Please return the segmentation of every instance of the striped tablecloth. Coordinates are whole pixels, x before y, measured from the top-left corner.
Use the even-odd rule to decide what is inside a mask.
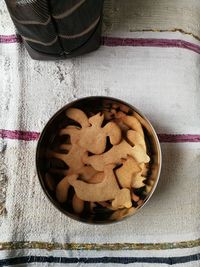
[[[0,266],[8,265],[27,266],[60,266],[64,263],[69,263],[69,266],[120,266],[127,263],[133,266],[164,266],[168,265],[183,266],[200,266],[200,22],[200,0],[106,0],[105,4],[102,40],[102,45],[98,51],[72,60],[49,62],[32,61],[28,55],[21,39],[16,33],[5,6],[4,1],[0,2],[0,149],[0,200],[1,204],[0,227]],[[35,166],[35,152],[38,136],[44,125],[55,112],[68,102],[78,98],[91,95],[106,95],[120,98],[135,106],[146,114],[159,134],[163,156],[163,166],[160,181],[152,198],[142,210],[128,220],[114,225],[102,226],[95,226],[79,223],[69,219],[54,208],[44,195],[38,181]]]

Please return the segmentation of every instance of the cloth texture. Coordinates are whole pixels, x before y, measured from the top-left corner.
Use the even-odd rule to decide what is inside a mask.
[[[104,8],[103,29],[100,48],[95,52],[76,58],[61,61],[35,61],[30,58],[20,37],[17,33],[11,20],[4,1],[0,1],[0,79],[1,83],[0,112],[0,198],[1,205],[0,226],[0,266],[14,265],[19,266],[64,266],[67,262],[69,266],[121,266],[125,264],[138,267],[163,266],[170,265],[188,267],[200,267],[200,89],[200,0],[194,0],[122,0],[106,0]],[[157,188],[149,202],[137,213],[123,222],[111,225],[89,225],[77,222],[67,217],[54,208],[42,191],[36,172],[35,161],[36,146],[39,134],[49,119],[56,111],[69,102],[78,98],[93,95],[104,95],[116,97],[128,102],[143,112],[152,123],[160,138],[163,160],[162,171]]]

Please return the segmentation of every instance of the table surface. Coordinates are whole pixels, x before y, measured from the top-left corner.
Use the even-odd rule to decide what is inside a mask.
[[[181,266],[199,266],[200,228],[200,69],[200,0],[154,0],[137,0],[133,1],[107,0],[104,7],[104,16],[102,37],[104,42],[98,51],[73,59],[62,61],[42,62],[32,60],[27,53],[23,44],[15,29],[6,9],[4,1],[0,1],[0,79],[1,83],[0,112],[0,199],[1,206],[0,225],[0,264],[21,263],[21,267],[33,261],[33,266],[60,266],[59,262],[89,266],[101,266],[105,263],[110,266],[129,263],[133,266],[161,266],[181,263]],[[127,220],[114,225],[102,226],[88,225],[71,220],[56,210],[44,195],[38,181],[35,166],[35,151],[39,134],[50,117],[59,109],[67,103],[78,98],[93,95],[104,95],[116,97],[126,101],[138,108],[149,118],[160,137],[163,159],[163,166],[158,186],[152,198],[142,210]]]

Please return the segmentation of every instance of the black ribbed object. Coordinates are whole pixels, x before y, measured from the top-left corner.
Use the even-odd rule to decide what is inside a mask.
[[[25,42],[26,47],[30,55],[34,59],[42,59],[46,60],[51,59],[58,59],[67,58],[80,55],[94,50],[98,48],[100,44],[101,25],[102,15],[103,0],[5,0],[12,19],[19,33]]]

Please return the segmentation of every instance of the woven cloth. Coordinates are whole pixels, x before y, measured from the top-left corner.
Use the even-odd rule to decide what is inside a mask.
[[[102,45],[98,51],[71,60],[46,62],[34,61],[28,55],[20,37],[16,32],[3,1],[0,2],[0,93],[0,198],[1,204],[0,227],[0,266],[13,264],[19,266],[62,266],[67,263],[71,266],[120,266],[126,263],[136,267],[140,266],[200,266],[200,90],[200,0],[194,0],[122,0],[105,0],[102,40]],[[65,104],[75,99],[91,95],[105,95],[117,97],[128,102],[138,108],[149,118],[159,135],[163,157],[163,165],[159,184],[151,199],[144,208],[130,218],[114,225],[97,226],[80,223],[68,218],[55,209],[45,196],[38,181],[35,165],[35,151],[39,134],[50,117]]]

